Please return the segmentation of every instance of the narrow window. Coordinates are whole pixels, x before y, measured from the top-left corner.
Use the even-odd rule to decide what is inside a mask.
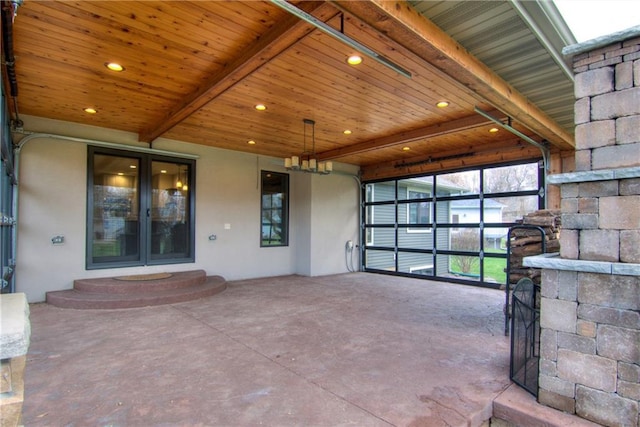
[[[288,246],[288,221],[289,177],[287,174],[265,171],[261,171],[261,246],[265,247],[276,246]]]
[[[414,225],[423,225],[431,223],[431,203],[425,199],[431,198],[431,194],[427,192],[408,190],[408,199],[415,200],[413,199],[418,199],[418,201],[407,204],[407,224]],[[431,230],[427,228],[408,228],[407,232],[431,232]]]
[[[452,214],[451,224],[459,224],[460,222],[460,215],[458,214]],[[457,231],[458,229],[459,228],[456,227],[452,228],[452,231]]]

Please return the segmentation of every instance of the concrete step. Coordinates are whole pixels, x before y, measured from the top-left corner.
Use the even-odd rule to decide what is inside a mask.
[[[205,270],[193,270],[183,272],[163,273],[144,275],[123,276],[102,278],[82,279],[75,280],[73,289],[84,292],[117,294],[120,293],[143,293],[182,288],[204,283],[207,278]]]
[[[47,292],[47,303],[62,308],[85,309],[118,309],[151,306],[189,301],[214,295],[226,289],[227,285],[226,280],[220,276],[204,276],[195,280],[194,276],[201,277],[200,273],[194,275],[175,273],[172,278],[144,281],[140,280],[132,281],[114,281],[118,283],[110,283],[105,279],[97,279],[95,286],[87,286],[89,281],[85,279],[79,289]],[[153,282],[162,281],[157,288],[153,288]],[[171,283],[172,279],[176,281],[175,285]]]
[[[493,413],[492,420],[497,419],[507,423],[494,423],[498,425],[524,427],[599,427],[600,425],[571,414],[565,413],[549,407],[539,404],[534,396],[515,384],[512,384],[493,401]]]

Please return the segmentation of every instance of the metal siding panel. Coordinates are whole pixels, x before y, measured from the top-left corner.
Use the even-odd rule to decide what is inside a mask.
[[[439,223],[450,223],[450,202],[436,202],[436,221]],[[443,228],[439,228],[436,234],[436,250],[446,250],[450,249],[450,234],[449,229]],[[449,256],[436,255],[436,275],[441,276],[449,272]]]
[[[433,257],[431,254],[417,253],[406,253],[400,252],[398,255],[398,267],[400,272],[408,273],[412,273],[411,269],[414,268],[429,269],[427,268],[433,269]],[[415,272],[415,274],[420,274],[422,273]]]
[[[365,267],[370,268],[385,270],[390,270],[391,266],[394,269],[390,271],[395,271],[394,252],[377,251],[367,250],[365,254]]]
[[[424,16],[433,22],[507,82],[528,98],[571,134],[574,130],[573,113],[574,100],[573,83],[564,73],[530,27],[510,1],[497,0],[495,1],[410,1],[413,7]],[[555,47],[561,49],[563,35],[557,34],[556,29],[545,14],[536,12],[540,6],[533,4],[525,4],[538,25],[552,41]],[[543,89],[547,87],[554,87],[547,90]]]

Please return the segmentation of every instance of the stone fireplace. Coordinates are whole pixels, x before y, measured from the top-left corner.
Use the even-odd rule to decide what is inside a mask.
[[[561,247],[559,255],[528,257],[524,262],[526,266],[542,268],[540,322],[541,326],[538,399],[540,403],[607,426],[640,426],[639,406],[640,398],[640,26],[626,31],[566,48],[564,54],[573,57],[575,80],[575,115],[576,133],[575,172],[550,176],[548,182],[560,187],[562,216]]]

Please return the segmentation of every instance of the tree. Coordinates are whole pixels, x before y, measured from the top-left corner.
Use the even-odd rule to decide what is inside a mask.
[[[454,233],[452,233],[451,239],[451,245],[453,249],[465,251],[479,251],[479,239],[477,230],[473,229],[464,229]],[[452,271],[468,274],[474,271],[478,271],[479,263],[479,258],[475,256],[456,255],[451,257],[451,267]]]
[[[536,188],[538,180],[538,167],[537,163],[530,163],[528,164],[517,165],[488,169],[485,170],[484,179],[484,193],[492,193],[518,191]]]

